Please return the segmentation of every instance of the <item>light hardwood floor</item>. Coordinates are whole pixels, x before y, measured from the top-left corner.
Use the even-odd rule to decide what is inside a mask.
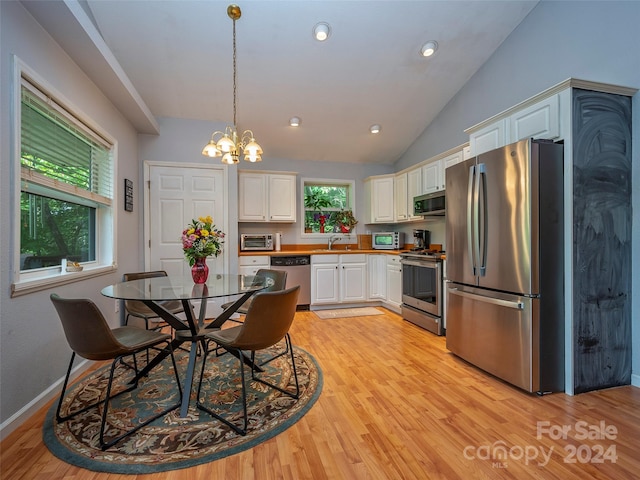
[[[627,386],[570,397],[561,393],[538,397],[518,390],[474,368],[447,351],[444,337],[437,337],[385,310],[386,315],[322,320],[310,312],[297,312],[292,334],[294,344],[314,354],[324,373],[324,389],[318,402],[300,421],[278,436],[250,450],[205,465],[154,475],[110,475],[91,472],[63,463],[48,452],[41,439],[41,429],[46,407],[1,443],[1,479],[218,479],[513,479],[640,479],[640,389]],[[563,439],[560,430],[569,429]]]

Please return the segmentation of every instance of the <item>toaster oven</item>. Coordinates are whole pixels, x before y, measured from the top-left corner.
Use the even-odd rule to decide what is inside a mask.
[[[240,234],[240,251],[267,251],[274,250],[273,234]]]

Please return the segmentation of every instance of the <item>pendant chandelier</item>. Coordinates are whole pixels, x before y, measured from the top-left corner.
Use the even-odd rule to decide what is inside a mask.
[[[236,22],[241,16],[241,10],[238,5],[230,4],[227,9],[227,13],[233,22],[233,126],[227,126],[224,132],[216,131],[212,134],[209,142],[203,149],[202,154],[209,157],[213,157],[222,156],[221,163],[230,164],[237,164],[239,161],[239,157],[242,151],[245,161],[254,162],[258,162],[262,160],[261,156],[263,152],[260,145],[255,141],[252,130],[246,130],[239,136],[237,129],[237,102],[236,98],[237,88],[237,63],[236,40]]]

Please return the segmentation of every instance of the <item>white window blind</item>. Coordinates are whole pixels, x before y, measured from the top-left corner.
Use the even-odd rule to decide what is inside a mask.
[[[113,197],[113,174],[112,147],[87,126],[27,81],[23,80],[21,91],[21,174],[23,191],[41,192],[46,191],[50,196],[68,201],[69,196],[75,196],[90,202],[109,206]]]

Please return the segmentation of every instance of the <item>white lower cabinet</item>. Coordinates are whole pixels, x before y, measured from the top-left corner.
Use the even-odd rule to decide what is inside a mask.
[[[255,275],[259,269],[268,269],[270,266],[270,257],[266,256],[239,256],[239,275]]]
[[[338,269],[339,265],[339,255],[313,255],[311,258],[311,304],[331,304],[339,302],[339,273]]]
[[[367,254],[369,284],[368,299],[371,300],[381,300],[386,301],[386,289],[387,255],[383,254]]]
[[[392,307],[400,308],[402,301],[402,272],[400,260],[400,255],[393,255],[391,256],[387,256],[386,271],[386,283],[387,301]]]
[[[312,296],[311,305],[362,302],[367,300],[367,263],[365,254],[347,254],[345,255],[312,255],[311,260],[311,270],[312,274],[311,283]]]

